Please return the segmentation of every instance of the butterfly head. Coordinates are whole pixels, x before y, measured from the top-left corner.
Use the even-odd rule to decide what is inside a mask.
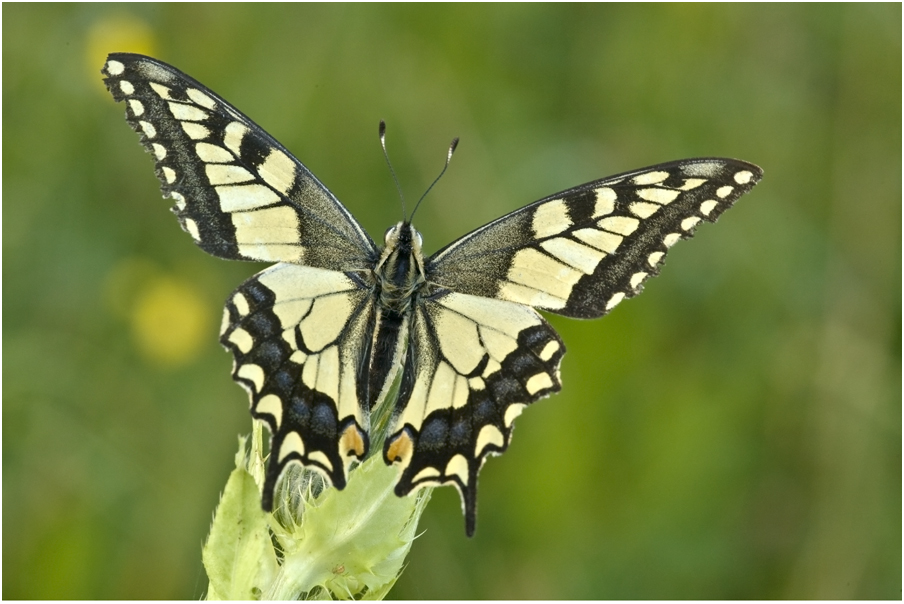
[[[418,255],[421,255],[422,236],[409,222],[401,221],[386,230],[384,237],[384,250],[401,248],[410,250]]]

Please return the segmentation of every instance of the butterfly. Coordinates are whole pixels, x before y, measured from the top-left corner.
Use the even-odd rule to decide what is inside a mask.
[[[488,456],[502,454],[510,444],[514,421],[526,406],[559,390],[564,343],[537,309],[570,317],[593,318],[606,314],[624,299],[639,294],[646,279],[659,273],[666,253],[677,241],[691,237],[700,222],[713,221],[760,180],[763,170],[752,164],[734,159],[708,158],[675,161],[596,180],[536,201],[477,229],[425,258],[420,234],[406,219],[388,228],[379,247],[335,196],[278,141],[210,89],[165,62],[137,54],[113,53],[104,65],[105,84],[116,100],[126,102],[126,118],[154,159],[164,195],[175,200],[174,214],[198,246],[218,258],[276,263],[241,284],[226,302],[220,341],[234,355],[233,379],[249,392],[252,416],[268,425],[272,436],[262,496],[263,510],[273,510],[275,485],[287,466],[297,463],[319,472],[336,489],[345,487],[351,465],[371,453],[371,418],[401,374],[382,450],[384,461],[399,468],[395,493],[401,497],[425,486],[452,484],[460,492],[468,536],[475,531],[478,473]]]

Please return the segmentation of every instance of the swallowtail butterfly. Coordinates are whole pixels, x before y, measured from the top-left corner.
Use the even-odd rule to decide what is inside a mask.
[[[277,263],[242,283],[226,302],[220,341],[234,356],[233,378],[250,393],[252,416],[266,423],[273,434],[261,505],[271,511],[274,489],[286,466],[295,462],[318,471],[337,489],[345,487],[351,463],[369,455],[371,415],[401,370],[400,388],[382,450],[385,462],[400,468],[395,492],[400,497],[427,485],[453,484],[462,496],[467,535],[475,530],[478,472],[488,456],[504,453],[510,442],[515,418],[530,404],[559,390],[564,342],[536,309],[578,318],[602,317],[624,299],[639,294],[646,279],[657,274],[671,245],[692,236],[700,221],[713,221],[761,179],[761,168],[743,161],[715,158],[674,161],[590,182],[541,199],[477,229],[428,257],[423,256],[421,236],[407,220],[388,228],[380,248],[334,195],[280,143],[214,92],[172,66],[142,55],[111,53],[103,70],[106,85],[115,99],[126,103],[126,118],[156,161],[156,173],[181,225],[204,251],[225,259]]]

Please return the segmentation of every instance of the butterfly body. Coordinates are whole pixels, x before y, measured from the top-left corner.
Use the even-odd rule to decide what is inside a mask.
[[[234,356],[233,378],[249,392],[252,415],[270,426],[272,440],[262,499],[263,509],[272,510],[275,484],[287,466],[296,462],[321,473],[336,489],[345,487],[350,465],[371,453],[371,416],[402,372],[383,446],[383,460],[400,468],[395,491],[400,497],[425,486],[452,484],[461,492],[468,534],[475,532],[477,475],[487,457],[507,450],[516,418],[526,406],[559,390],[564,343],[536,309],[579,318],[597,318],[640,291],[646,279],[657,274],[671,245],[692,235],[700,221],[713,221],[763,176],[759,167],[736,159],[704,158],[671,162],[587,183],[537,201],[479,228],[425,259],[420,234],[405,220],[388,229],[379,249],[344,206],[282,145],[221,97],[175,68],[147,56],[111,53],[104,69],[108,90],[127,106],[126,117],[154,158],[164,194],[176,200],[174,211],[183,227],[203,250],[222,258],[276,263],[243,283],[226,301],[220,341]]]

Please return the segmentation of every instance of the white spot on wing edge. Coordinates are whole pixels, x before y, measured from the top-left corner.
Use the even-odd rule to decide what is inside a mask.
[[[608,311],[616,306],[625,298],[625,294],[621,292],[617,292],[619,293],[614,294],[607,303],[605,309]]]
[[[476,441],[475,450],[475,457],[479,457],[489,445],[493,445],[502,448],[506,442],[503,434],[495,425],[489,424],[481,428]]]
[[[260,392],[264,384],[265,376],[263,369],[259,365],[253,364],[245,364],[238,368],[235,376],[249,381],[254,385],[256,392]]]
[[[753,177],[753,173],[744,169],[743,171],[738,172],[734,175],[734,179],[737,183],[742,185],[750,182]]]
[[[253,339],[247,331],[241,328],[237,328],[229,335],[228,340],[237,346],[241,352],[247,354],[253,346]]]
[[[279,456],[279,462],[282,462],[286,457],[292,453],[297,453],[300,455],[304,455],[305,449],[303,442],[299,434],[293,431],[286,435],[280,447]]]
[[[273,394],[268,394],[260,399],[255,406],[255,412],[261,414],[266,414],[271,415],[275,420],[277,430],[281,424],[283,407],[280,398]]]
[[[150,122],[144,121],[139,121],[139,124],[143,132],[148,139],[156,137],[156,130],[154,126]]]
[[[176,206],[178,210],[183,211],[186,206],[186,202],[184,198],[180,193],[176,192],[171,192],[170,197],[176,201]]]
[[[230,314],[228,308],[224,308],[224,309],[221,321],[221,325],[219,334],[222,336],[229,328],[231,324],[230,318]]]
[[[427,480],[439,478],[441,474],[439,470],[431,466],[428,466],[423,469],[411,479],[411,483],[416,483]],[[433,480],[437,483],[439,481]]]
[[[658,251],[651,253],[648,257],[648,264],[652,267],[656,267],[664,255],[664,253]]]
[[[201,241],[199,230],[197,225],[195,221],[190,218],[185,218],[183,223],[186,229],[195,241]]]
[[[663,241],[666,247],[670,247],[674,245],[682,236],[678,233],[670,233],[665,236]]]
[[[559,343],[555,340],[550,340],[544,347],[542,351],[538,355],[541,360],[545,361],[549,361],[554,355],[561,347]]]
[[[526,405],[522,403],[513,403],[507,407],[504,416],[504,422],[506,427],[510,427],[514,421],[523,411]]]
[[[167,166],[163,166],[162,170],[164,177],[167,183],[170,184],[174,183],[176,179],[176,174],[174,170]]]
[[[718,202],[714,200],[706,200],[701,203],[700,207],[700,211],[704,216],[708,216],[718,205]]]
[[[122,79],[119,83],[120,90],[126,95],[130,95],[134,93],[134,87],[131,82]]]
[[[145,110],[143,104],[139,100],[135,99],[129,99],[128,103],[133,115],[137,117],[143,115]]]
[[[245,316],[249,313],[250,309],[249,305],[246,298],[241,292],[237,292],[232,298],[232,302],[238,312],[239,316]]]
[[[447,476],[458,476],[463,484],[467,485],[469,477],[468,472],[468,460],[461,454],[457,454],[451,458],[446,467],[444,473]]]
[[[719,198],[724,198],[731,194],[733,190],[732,186],[727,185],[717,189],[716,194]]]
[[[161,145],[157,143],[153,143],[152,146],[154,154],[157,160],[162,160],[166,157],[167,153],[166,149]]]
[[[534,395],[538,392],[553,387],[554,385],[549,375],[544,372],[535,375],[528,379],[525,386],[529,394]]]
[[[108,60],[106,66],[106,70],[109,75],[114,76],[121,75],[124,71],[124,64],[118,61],[114,60]]]
[[[701,220],[698,216],[690,216],[681,221],[681,228],[686,231],[689,231],[697,225]]]
[[[640,271],[631,276],[630,284],[632,289],[636,289],[643,281],[647,277],[648,273]]]

